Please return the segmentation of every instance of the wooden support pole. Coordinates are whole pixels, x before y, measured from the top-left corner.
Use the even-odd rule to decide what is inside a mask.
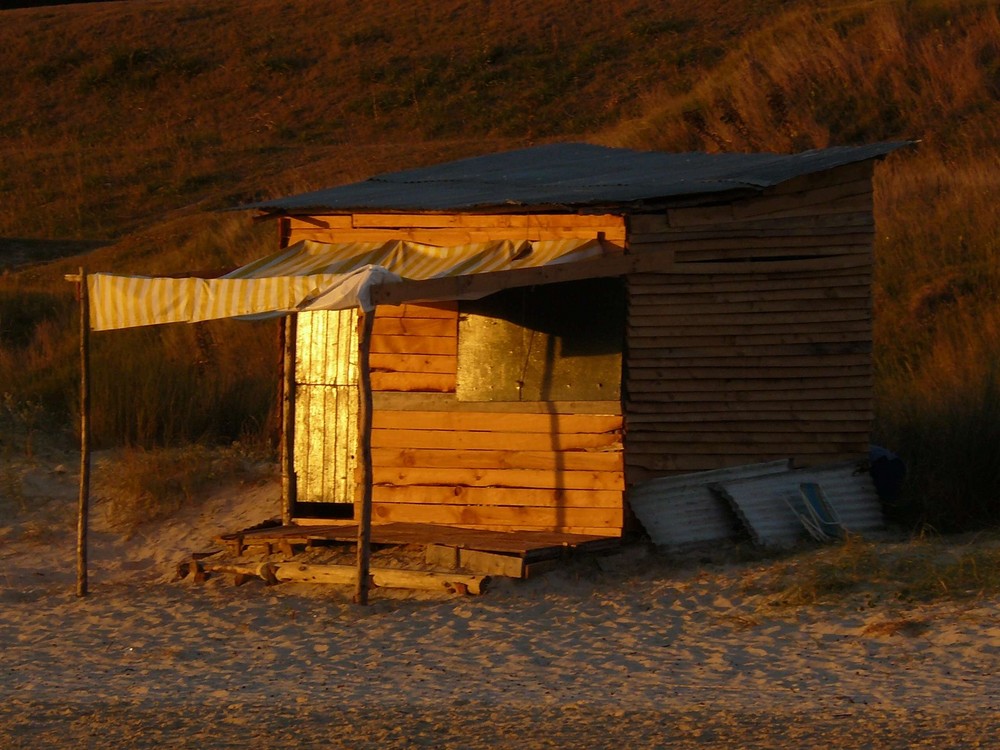
[[[294,464],[295,396],[295,370],[297,327],[297,315],[293,314],[282,318],[281,332],[282,336],[282,385],[280,450],[282,493],[282,525],[289,525],[294,515],[297,496],[297,485]]]
[[[80,268],[78,287],[80,302],[80,360],[81,364],[80,383],[80,435],[81,455],[77,534],[77,596],[82,597],[88,594],[88,572],[87,545],[90,480],[90,397],[89,326],[89,298],[86,274],[83,268]]]
[[[375,308],[363,313],[359,349],[359,434],[358,439],[361,494],[358,519],[357,556],[357,573],[354,600],[356,604],[364,605],[368,604],[368,594],[371,583],[369,573],[372,512],[372,453],[371,442],[373,409],[370,364],[371,341],[375,315]]]

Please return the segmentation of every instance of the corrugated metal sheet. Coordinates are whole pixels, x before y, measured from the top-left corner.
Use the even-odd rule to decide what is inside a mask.
[[[294,468],[297,476],[297,502],[349,503],[354,501],[358,438],[357,427],[359,403],[358,380],[357,314],[355,310],[300,313],[297,328]]]
[[[728,505],[708,488],[710,484],[758,477],[789,471],[789,461],[782,460],[763,463],[654,479],[633,487],[628,494],[629,505],[654,543],[673,552],[735,538],[740,524]]]
[[[792,546],[803,538],[805,531],[800,521],[788,505],[788,501],[798,497],[799,485],[804,482],[814,482],[820,485],[828,501],[837,513],[844,527],[850,532],[863,533],[880,529],[883,525],[881,506],[870,475],[860,463],[850,463],[807,468],[759,477],[719,481],[715,486],[732,503],[733,509],[746,526],[755,542],[763,547],[780,548]]]
[[[725,193],[752,193],[797,177],[883,156],[911,142],[892,142],[853,147],[837,147],[794,154],[720,154],[645,152],[580,143],[560,143],[470,158],[432,166],[376,176],[362,182],[241,206],[275,212],[342,211],[440,211],[483,209],[541,208],[564,209],[572,207],[616,204]]]

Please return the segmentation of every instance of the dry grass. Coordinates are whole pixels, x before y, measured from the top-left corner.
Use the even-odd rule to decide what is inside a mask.
[[[743,586],[744,593],[757,596],[764,607],[799,606],[851,602],[863,609],[880,600],[902,601],[973,600],[996,596],[1000,591],[1000,539],[994,533],[963,539],[916,537],[903,543],[878,543],[854,537],[832,547],[815,549],[779,560],[745,579]],[[921,623],[894,622],[883,627],[897,630],[918,629]]]
[[[211,448],[197,443],[181,447],[151,451],[127,448],[104,461],[98,474],[94,494],[105,501],[106,517],[110,526],[129,536],[141,525],[171,517],[183,508],[198,503],[209,488],[227,481],[255,482],[264,478],[270,466],[242,445],[236,444],[228,448]]]
[[[122,239],[87,256],[87,267],[146,273],[222,270],[273,247],[273,235],[247,232],[244,219],[205,219],[205,209],[362,178],[373,173],[548,140],[583,138],[615,145],[683,150],[786,150],[883,139],[921,138],[919,149],[892,157],[877,173],[876,328],[878,439],[907,458],[913,480],[901,518],[949,530],[995,522],[1000,506],[994,467],[1000,466],[996,328],[1000,319],[1000,184],[1000,24],[995,4],[976,0],[871,0],[836,3],[624,0],[587,9],[563,0],[365,4],[315,4],[274,0],[165,0],[157,3],[110,3],[4,11],[0,32],[0,74],[9,83],[0,122],[0,238],[67,238],[79,242]],[[273,330],[208,328],[181,332],[153,331],[98,343],[95,405],[100,404],[99,432],[106,442],[150,444],[267,430],[275,389]],[[75,410],[74,306],[61,275],[79,263],[57,262],[0,277],[0,382],[18,398],[61,418]]]

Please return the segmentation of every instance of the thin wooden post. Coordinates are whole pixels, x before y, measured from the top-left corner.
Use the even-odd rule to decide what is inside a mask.
[[[280,444],[282,492],[282,525],[289,525],[294,515],[297,496],[297,485],[294,467],[295,392],[295,371],[297,324],[297,316],[293,314],[282,318],[282,410]]]
[[[90,480],[90,373],[89,350],[89,295],[85,270],[80,267],[78,286],[80,303],[80,360],[81,364],[80,385],[80,435],[81,455],[77,534],[77,596],[82,597],[88,594],[88,527]]]
[[[370,586],[370,549],[372,514],[372,462],[371,443],[372,421],[372,395],[370,365],[371,338],[375,316],[375,308],[364,312],[359,343],[359,460],[361,491],[360,513],[358,520],[357,555],[357,575],[354,602],[360,605],[367,605]]]

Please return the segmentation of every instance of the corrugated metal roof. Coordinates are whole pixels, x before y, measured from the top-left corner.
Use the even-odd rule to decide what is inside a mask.
[[[628,500],[630,507],[654,543],[671,551],[677,552],[735,538],[739,527],[739,521],[730,508],[709,489],[711,483],[742,480],[769,474],[787,473],[791,462],[783,460],[659,478],[637,485],[630,490]]]
[[[558,143],[459,160],[428,167],[380,175],[361,182],[243,206],[272,212],[343,211],[434,211],[493,210],[533,208],[566,209],[598,205],[652,202],[691,196],[710,196],[734,191],[738,193],[755,192],[793,178],[887,155],[910,142],[888,142],[855,147],[835,147],[793,154],[689,153],[646,152],[581,143]]]
[[[815,482],[821,487],[827,500],[837,513],[844,528],[855,533],[875,531],[883,527],[881,506],[870,474],[856,462],[808,468],[745,479],[720,481],[716,485],[733,505],[733,509],[747,527],[755,543],[770,548],[790,547],[803,538],[805,530],[795,513],[787,502],[798,497],[800,483]]]

